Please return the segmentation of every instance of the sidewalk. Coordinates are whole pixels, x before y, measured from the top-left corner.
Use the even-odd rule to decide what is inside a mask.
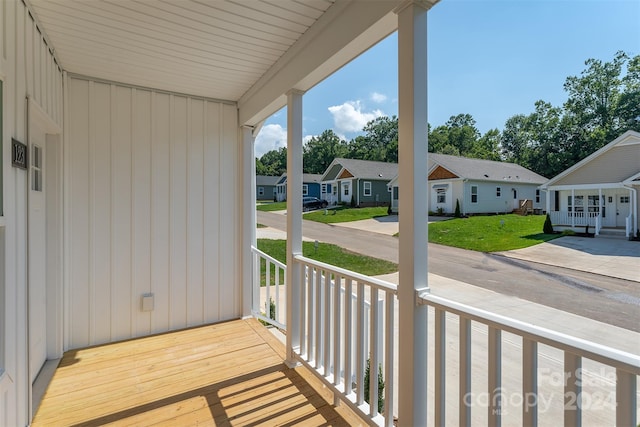
[[[549,265],[572,269],[632,281],[640,282],[640,243],[617,238],[600,236],[593,238],[569,236],[556,239],[527,248],[496,253],[507,257]]]

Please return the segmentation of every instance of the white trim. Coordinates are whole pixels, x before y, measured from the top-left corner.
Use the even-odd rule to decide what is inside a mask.
[[[363,181],[363,196],[366,197],[371,197],[372,193],[372,182],[370,181]],[[368,184],[368,188],[367,190],[367,186]]]
[[[303,182],[302,187],[302,196],[308,196],[309,193],[308,188],[308,184],[304,184]]]
[[[473,204],[477,204],[479,199],[479,189],[478,185],[470,185],[470,203]],[[473,196],[475,195],[477,200],[473,201]],[[475,187],[476,190],[474,194],[473,189]]]
[[[541,185],[541,189],[545,189],[550,191],[573,190],[584,190],[601,188],[604,189],[610,189],[623,188],[625,184],[621,183],[609,183],[599,184],[596,183],[592,184],[586,184],[568,185],[550,186],[546,187]]]

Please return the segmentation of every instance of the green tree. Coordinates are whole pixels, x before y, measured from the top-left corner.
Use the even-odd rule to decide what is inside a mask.
[[[262,172],[261,175],[265,175],[278,176],[285,172],[287,167],[287,151],[286,147],[282,147],[277,150],[272,150],[266,153],[259,159],[260,167]],[[256,162],[256,174],[258,170],[258,162]]]
[[[389,117],[383,116],[370,121],[363,129],[364,135],[356,136],[348,145],[349,151],[348,158],[388,162],[398,162],[398,120],[396,116]]]
[[[304,148],[303,157],[303,168],[305,173],[314,173],[319,174],[324,173],[329,164],[337,157],[346,157],[348,153],[347,143],[339,138],[332,130],[325,130],[322,134],[316,137],[312,137],[307,143]]]

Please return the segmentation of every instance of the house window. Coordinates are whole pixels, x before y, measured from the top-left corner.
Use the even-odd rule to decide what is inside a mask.
[[[436,203],[440,204],[445,203],[446,203],[446,189],[440,188],[436,190]]]
[[[581,214],[584,212],[584,196],[580,195],[581,196],[575,196],[575,198],[572,198],[572,196],[568,196],[568,211],[576,213]]]
[[[348,183],[344,183],[343,186],[343,195],[345,196],[349,196],[349,185]]]
[[[259,196],[263,196],[264,194],[264,187],[258,187],[258,194]]]
[[[395,200],[399,200],[399,187],[393,187],[393,199]]]
[[[371,196],[371,182],[364,182],[363,184],[363,188],[364,196]]]
[[[327,185],[328,184],[325,183],[321,184],[321,192],[322,194],[326,194],[327,192]]]
[[[496,187],[496,197],[499,198],[501,197],[501,187]]]
[[[303,184],[302,194],[303,196],[307,196],[308,194],[308,186],[307,184]]]
[[[535,203],[540,203],[540,190],[538,189],[536,189],[535,198]]]
[[[474,185],[475,186],[471,186],[471,203],[477,203],[478,201],[478,187]]]
[[[628,204],[630,200],[629,196],[620,196],[620,203],[623,204]]]
[[[337,185],[334,185],[332,188],[332,194],[335,196],[337,196]]]

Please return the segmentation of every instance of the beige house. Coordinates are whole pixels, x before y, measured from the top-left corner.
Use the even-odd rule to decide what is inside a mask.
[[[578,229],[583,232],[587,224],[592,232],[624,235],[628,237],[636,236],[640,225],[638,221],[640,180],[640,133],[633,131],[627,131],[605,146],[550,180],[541,187],[547,194],[547,208],[553,224],[560,229]]]

